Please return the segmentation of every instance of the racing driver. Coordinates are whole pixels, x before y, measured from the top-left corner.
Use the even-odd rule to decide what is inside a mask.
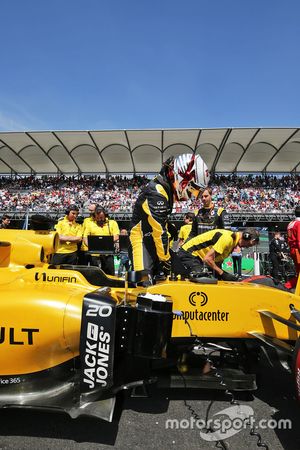
[[[144,270],[148,270],[151,276],[155,276],[162,272],[168,275],[171,265],[167,227],[167,221],[168,217],[172,211],[174,201],[187,201],[193,197],[197,198],[200,191],[208,185],[209,177],[209,173],[206,165],[199,155],[191,154],[182,154],[177,156],[172,156],[165,161],[159,174],[143,188],[136,202],[134,207],[130,229],[130,243],[129,254],[132,261],[132,267],[134,271]]]

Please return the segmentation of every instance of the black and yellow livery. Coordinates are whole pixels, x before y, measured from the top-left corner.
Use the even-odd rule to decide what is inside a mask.
[[[201,362],[196,369],[197,377],[187,362],[193,346],[201,344],[203,349],[212,344],[221,352],[234,350],[232,354],[237,354],[236,368],[241,369],[242,360],[237,352],[251,347],[251,355],[258,353],[261,345],[270,345],[294,356],[294,373],[297,381],[300,376],[300,362],[298,338],[300,329],[300,283],[293,293],[262,285],[245,282],[234,283],[205,278],[196,282],[188,280],[166,281],[144,288],[139,285],[143,272],[129,272],[126,287],[123,279],[106,276],[99,268],[83,266],[50,266],[47,260],[57,244],[57,234],[45,232],[0,230],[0,287],[1,293],[0,314],[0,408],[13,406],[53,408],[66,411],[74,418],[84,413],[111,421],[117,392],[153,380],[153,372],[157,377],[157,367],[170,375],[184,369],[185,381],[182,385],[198,387],[201,382]],[[232,376],[225,380],[230,389],[246,389]],[[248,390],[256,387],[252,377]],[[296,393],[300,398],[300,385]],[[249,372],[246,377],[249,382]]]
[[[232,248],[236,246],[240,239],[239,233],[237,233],[227,230],[222,230],[211,230],[205,233],[198,235],[193,238],[188,240],[182,247],[183,250],[188,253],[203,260],[208,250],[213,248],[216,252],[215,259],[216,263],[220,263],[224,261],[232,252]]]
[[[163,176],[159,175],[144,187],[136,203],[133,211],[130,235],[130,239],[132,254],[133,270],[143,270],[147,268],[155,273],[159,261],[167,261],[170,259],[169,248],[169,242],[167,226],[167,220],[172,211],[173,205],[173,195],[171,187],[167,181]]]

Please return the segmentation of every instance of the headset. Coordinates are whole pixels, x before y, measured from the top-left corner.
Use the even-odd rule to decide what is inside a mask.
[[[255,243],[259,243],[259,236],[256,231],[257,230],[250,230],[248,231],[244,231],[242,234],[242,238],[246,241],[254,241]]]
[[[94,213],[94,215],[98,214],[99,213],[103,213],[105,216],[105,218],[108,218],[108,215],[106,211],[103,207],[99,206],[96,206]]]
[[[75,211],[79,212],[79,208],[75,205],[71,205],[65,210],[65,214],[68,215],[69,215],[70,211]]]
[[[111,233],[109,217],[106,211],[103,207],[99,206],[96,206],[94,214],[93,213],[94,219],[98,213],[103,213],[105,217],[104,222],[105,225],[106,221],[107,220],[108,229],[109,233],[110,236],[111,234]]]
[[[193,220],[195,218],[195,214],[193,212],[189,212],[185,214],[185,219],[188,219]]]

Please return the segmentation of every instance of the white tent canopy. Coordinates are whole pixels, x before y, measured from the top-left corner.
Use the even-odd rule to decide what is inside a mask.
[[[221,129],[169,129],[90,131],[39,131],[17,132],[0,132],[0,174],[16,173],[20,174],[95,173],[153,173],[159,171],[163,161],[171,155],[193,152],[201,155],[211,171],[220,173],[237,172],[300,172],[300,128],[223,128]]]

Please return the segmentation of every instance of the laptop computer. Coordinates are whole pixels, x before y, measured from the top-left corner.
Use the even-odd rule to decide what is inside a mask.
[[[113,236],[87,236],[88,246],[88,250],[89,252],[93,252],[99,254],[104,254],[106,255],[115,253]]]
[[[120,252],[127,253],[128,253],[128,247],[130,242],[129,237],[128,235],[120,235],[119,238],[119,244]]]

